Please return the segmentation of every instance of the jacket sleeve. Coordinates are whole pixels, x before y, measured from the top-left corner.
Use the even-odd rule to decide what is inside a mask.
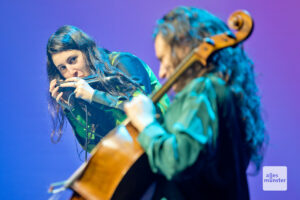
[[[106,92],[101,91],[97,90],[96,89],[93,95],[91,104],[95,107],[99,108],[100,109],[104,107],[105,106],[112,108],[117,108],[115,109],[123,110],[123,106],[127,99],[122,96],[114,96]],[[137,93],[139,93],[139,91],[134,92]]]
[[[164,124],[159,124],[158,122],[154,122],[146,127],[137,138],[144,149],[148,157],[153,172],[163,174],[167,179],[171,180],[178,174],[196,162],[198,157],[201,152],[207,149],[206,146],[213,146],[218,130],[218,119],[215,93],[209,84],[201,82],[192,84],[191,89],[195,85],[198,89],[187,90],[185,94],[178,97],[176,106],[170,107],[168,114],[164,116]]]
[[[112,65],[117,68],[124,73],[138,84],[142,90],[138,89],[133,93],[133,97],[139,94],[143,93],[149,95],[155,90],[159,89],[161,86],[155,75],[152,71],[147,64],[146,64],[140,59],[133,55],[129,53],[115,53],[110,54],[110,60]],[[128,99],[121,96],[113,96],[107,93],[100,91],[96,91],[93,96],[92,100],[92,104],[99,106],[103,105],[123,110],[123,105]],[[169,100],[166,94],[156,105],[156,109],[159,114],[163,114],[169,104]]]
[[[121,53],[116,60],[114,64],[122,71],[131,78],[138,83],[143,90],[146,95],[149,95],[155,91],[157,91],[161,86],[157,78],[153,72],[147,64],[137,57],[131,54],[127,53]],[[164,95],[156,105],[156,110],[159,115],[164,114],[170,102],[168,96]]]
[[[137,95],[142,93],[146,93],[147,83],[147,76],[145,76],[145,72],[143,70],[143,63],[136,57],[128,53],[112,53],[110,56],[110,60],[111,64],[119,70],[126,74],[127,76],[133,80],[138,83],[142,90],[138,89],[134,92],[131,98]],[[126,101],[131,100],[121,96],[114,96],[108,93],[102,91],[96,90],[92,98],[92,105],[99,108],[103,107],[103,105],[106,106],[123,110],[123,106]]]

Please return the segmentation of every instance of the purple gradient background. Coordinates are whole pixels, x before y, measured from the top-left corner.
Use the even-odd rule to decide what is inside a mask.
[[[67,24],[78,26],[93,37],[99,45],[111,50],[131,52],[145,61],[157,73],[159,64],[154,55],[153,43],[151,35],[156,20],[169,10],[179,5],[191,5],[207,9],[224,20],[234,11],[238,9],[247,9],[252,15],[255,21],[255,29],[253,35],[245,44],[245,49],[256,65],[256,69],[267,129],[270,136],[270,144],[266,153],[264,166],[288,166],[288,190],[284,192],[263,192],[262,187],[262,173],[254,177],[248,176],[251,199],[300,199],[299,144],[300,106],[296,106],[300,100],[300,96],[297,87],[300,82],[299,77],[300,71],[298,66],[300,47],[298,33],[300,32],[299,13],[300,3],[295,0],[266,0],[262,1],[256,0],[218,0],[197,1],[193,0],[154,0],[150,1],[132,0],[116,0],[104,1],[88,0],[84,1],[74,0],[64,0],[40,1],[36,0],[18,1],[2,1],[0,3],[0,23],[1,65],[2,75],[0,81],[0,90],[1,94],[0,103],[1,116],[0,125],[1,142],[0,147],[0,199],[48,199],[47,189],[50,183],[66,179],[81,163],[77,156],[75,142],[69,126],[61,142],[55,145],[50,142],[50,120],[47,110],[47,103],[46,99],[48,90],[45,67],[46,61],[46,43],[48,38],[59,26]],[[70,193],[64,193],[65,198]]]

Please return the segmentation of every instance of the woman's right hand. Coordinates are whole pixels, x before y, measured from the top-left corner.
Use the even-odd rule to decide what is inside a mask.
[[[57,81],[58,80],[54,79],[50,82],[50,86],[49,91],[51,94],[52,98],[56,99],[57,103],[59,103],[63,94],[63,92],[58,93],[58,91],[59,87],[57,85],[56,87]]]
[[[51,93],[52,98],[54,98],[58,104],[59,104],[64,108],[62,109],[67,108],[68,108],[68,105],[66,101],[62,98],[63,92],[58,92],[59,87],[57,85],[56,87],[57,81],[58,80],[54,79],[50,82],[49,92]]]

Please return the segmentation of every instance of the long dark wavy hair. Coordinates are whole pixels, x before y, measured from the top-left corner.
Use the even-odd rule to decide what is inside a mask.
[[[237,98],[240,117],[244,123],[246,135],[246,142],[250,151],[252,164],[254,163],[257,171],[259,170],[262,162],[264,150],[267,138],[265,133],[265,129],[261,114],[260,98],[258,95],[258,89],[255,82],[255,76],[253,68],[253,63],[245,53],[241,45],[237,45],[236,47],[228,47],[214,54],[208,61],[207,69],[212,69],[206,72],[215,73],[227,82],[230,87]],[[175,46],[188,45],[192,49],[200,45],[204,38],[229,31],[230,31],[226,24],[218,18],[210,13],[204,10],[192,7],[185,7],[181,6],[176,8],[165,15],[162,19],[158,20],[153,36],[155,39],[158,34],[162,34],[163,37],[173,50]],[[194,75],[194,77],[188,77],[191,79],[195,78],[196,73],[189,73]],[[174,60],[176,60],[176,55],[172,53]]]
[[[54,79],[64,79],[64,78],[54,64],[52,59],[52,55],[58,53],[69,50],[80,50],[85,56],[87,65],[88,65],[93,73],[97,73],[99,77],[99,83],[104,90],[110,94],[116,96],[122,96],[127,100],[139,86],[138,84],[129,78],[122,72],[115,67],[112,66],[108,56],[110,52],[108,50],[98,47],[93,39],[77,27],[66,25],[61,27],[53,34],[50,37],[47,44],[47,72],[49,83]],[[62,131],[65,123],[65,117],[62,108],[50,94],[48,108],[50,112],[53,124],[53,129],[51,135],[51,140],[55,143],[59,141],[62,135]],[[53,138],[57,135],[56,139]]]

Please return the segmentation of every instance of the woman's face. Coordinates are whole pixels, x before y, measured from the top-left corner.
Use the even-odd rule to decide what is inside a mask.
[[[176,67],[174,64],[175,60],[174,56],[172,54],[172,49],[170,45],[166,42],[161,33],[160,33],[156,36],[155,43],[155,50],[157,59],[160,61],[159,77],[163,79],[163,78],[167,79],[171,77],[171,76],[174,72]],[[190,49],[188,46],[183,46],[179,47],[174,47],[174,52],[179,60],[180,61],[189,53]],[[174,91],[177,91],[177,84],[174,84],[172,87]]]
[[[91,71],[90,67],[86,64],[86,60],[85,56],[81,51],[77,50],[67,50],[52,55],[52,59],[54,64],[60,72],[61,74],[65,79],[73,77],[85,77],[90,75]]]
[[[165,40],[161,34],[162,33],[159,33],[156,38],[155,41],[155,50],[157,59],[160,61],[159,77],[168,79],[173,72],[175,68],[172,61],[172,52],[171,47]]]

